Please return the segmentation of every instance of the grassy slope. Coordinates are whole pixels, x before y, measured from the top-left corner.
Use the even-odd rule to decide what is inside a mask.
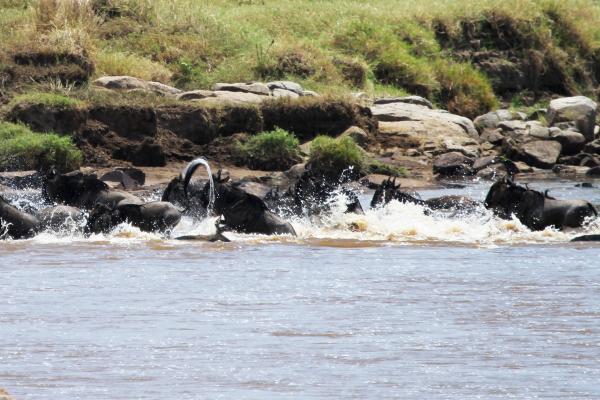
[[[600,6],[593,0],[432,0],[425,2],[414,0],[372,0],[368,2],[345,0],[92,0],[89,7],[77,5],[77,0],[62,0],[58,10],[50,0],[13,1],[0,0],[0,40],[5,44],[5,58],[16,49],[45,47],[89,54],[96,65],[96,74],[127,74],[174,84],[188,89],[209,88],[214,82],[288,78],[302,82],[305,87],[324,93],[337,94],[358,90],[380,95],[414,93],[422,94],[454,111],[472,116],[496,105],[488,78],[470,64],[456,61],[452,50],[464,44],[464,28],[484,21],[513,25],[523,46],[538,50],[545,60],[554,60],[565,69],[566,79],[571,79],[574,92],[587,89],[576,81],[582,65],[595,58],[600,41]],[[442,48],[435,34],[441,30],[447,34],[446,49]]]

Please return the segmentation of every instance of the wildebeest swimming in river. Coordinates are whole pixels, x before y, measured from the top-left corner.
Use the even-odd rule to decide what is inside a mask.
[[[372,209],[387,204],[391,201],[394,200],[404,203],[416,204],[427,208],[431,210],[447,210],[461,212],[470,212],[474,211],[480,207],[481,203],[474,200],[468,197],[462,196],[450,195],[424,200],[415,197],[410,194],[405,192],[400,189],[400,185],[396,185],[395,179],[388,178],[381,183],[376,189],[370,204]]]
[[[38,212],[34,215],[19,209],[0,196],[0,219],[3,223],[3,229],[0,233],[3,238],[7,237],[15,239],[24,239],[32,237],[38,233],[47,229],[58,231],[68,222],[81,223],[84,217],[82,211],[76,208],[67,206],[53,206],[45,208]]]
[[[129,193],[109,188],[107,184],[97,178],[96,174],[85,174],[80,171],[75,171],[64,174],[59,174],[52,170],[45,177],[42,191],[47,201],[64,204],[85,209],[91,209],[98,203],[107,205],[113,207],[120,203],[142,204],[142,201],[135,196]]]
[[[221,179],[220,172],[213,178],[215,195],[213,209],[214,214],[224,217],[221,222],[230,229],[245,233],[254,233],[270,235],[275,234],[284,234],[297,235],[291,224],[285,221],[274,213],[270,211],[263,200],[236,187],[227,179]],[[184,191],[187,195],[187,190],[192,176],[198,167],[203,164],[195,163],[187,167],[184,178]],[[210,209],[210,183],[206,183],[200,198],[203,208]]]
[[[583,200],[558,200],[544,193],[518,185],[510,179],[505,178],[494,183],[491,187],[484,202],[485,207],[492,210],[502,218],[509,218],[514,215],[526,226],[532,230],[542,230],[550,226],[562,229],[568,227],[581,227],[588,218],[598,216],[597,211],[590,202]]]

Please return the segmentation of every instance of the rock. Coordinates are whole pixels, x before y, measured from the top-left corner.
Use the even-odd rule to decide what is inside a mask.
[[[459,152],[466,156],[474,159],[480,156],[480,150],[476,141],[470,141],[465,140],[458,142],[451,139],[444,139],[442,148],[444,153],[451,152]]]
[[[210,97],[216,97],[216,96],[213,91],[205,90],[194,90],[192,91],[182,92],[175,97],[177,98],[175,99],[184,101],[185,100],[191,100],[202,99]]]
[[[272,91],[279,89],[290,91],[295,93],[299,95],[303,95],[303,89],[301,85],[295,82],[291,81],[274,81],[266,83],[266,86]]]
[[[528,129],[528,125],[525,121],[517,120],[513,120],[509,121],[502,121],[498,123],[497,127],[501,129],[503,131],[511,131],[526,130]]]
[[[129,76],[105,76],[97,79],[93,82],[94,85],[106,88],[106,89],[127,90],[132,90],[136,89],[155,92],[163,94],[175,95],[181,93],[181,90],[158,82],[147,81],[137,78]]]
[[[514,163],[521,173],[531,173],[535,171],[535,169],[529,165],[524,162],[518,161]]]
[[[428,100],[420,96],[406,96],[404,97],[386,97],[378,98],[374,100],[374,104],[377,105],[395,103],[405,103],[419,105],[426,107],[433,110],[433,104]]]
[[[586,176],[596,177],[600,177],[600,166],[590,168],[586,173]]]
[[[549,128],[538,125],[531,125],[529,126],[529,130],[528,132],[530,136],[537,139],[546,140],[550,139],[551,135],[551,131]]]
[[[270,88],[266,85],[262,83],[258,82],[251,82],[249,83],[217,83],[213,86],[212,90],[216,92],[217,91],[236,92],[249,93],[264,96],[270,96],[271,92]]]
[[[533,166],[546,169],[552,167],[557,161],[562,149],[561,143],[554,141],[549,141],[537,140],[531,142],[525,143],[520,150],[523,161]]]
[[[276,98],[296,98],[300,97],[300,95],[293,91],[282,89],[277,88],[272,91],[272,96]]]
[[[547,120],[550,125],[555,125],[561,122],[575,122],[577,128],[583,135],[587,142],[594,140],[594,132],[597,104],[590,99],[584,96],[569,97],[552,100],[548,108]]]
[[[483,142],[488,142],[497,145],[501,144],[503,139],[504,139],[504,135],[502,134],[500,129],[495,129],[493,130],[487,129],[482,132],[482,133],[480,137],[480,141]]]
[[[472,167],[473,163],[473,159],[466,156],[458,152],[450,152],[441,155],[434,159],[433,166],[433,172],[443,176],[462,176],[471,175],[473,172]]]
[[[488,167],[482,169],[476,172],[476,177],[487,180],[494,181],[508,176],[505,165],[500,164],[495,164]]]
[[[553,132],[549,135],[552,139],[558,141],[562,146],[562,153],[566,155],[570,155],[575,154],[581,151],[585,147],[586,139],[580,132],[570,131],[565,131]]]
[[[360,147],[365,147],[368,141],[369,137],[365,131],[359,127],[355,126],[351,126],[339,136],[341,137],[347,137],[345,136],[351,137]]]
[[[135,168],[127,167],[129,168],[118,168],[112,171],[110,171],[101,176],[100,180],[107,182],[116,182],[122,185],[126,190],[137,188],[135,187],[143,186],[145,182],[145,173],[139,169]]]
[[[318,97],[320,96],[317,92],[309,90],[305,90],[302,92],[302,96],[314,97]]]
[[[445,125],[451,130],[451,126],[460,127],[469,137],[477,139],[479,135],[472,121],[467,118],[452,114],[444,110],[433,110],[424,106],[399,102],[393,103],[374,105],[371,109],[372,115],[382,122],[399,122],[406,121],[419,122],[423,124],[433,124],[437,125],[441,124]]]
[[[586,188],[595,188],[595,187],[592,183],[588,182],[581,182],[583,183],[576,184],[575,187]]]
[[[493,129],[497,128],[499,123],[505,121],[519,120],[523,121],[525,119],[523,114],[504,109],[493,111],[475,118],[473,122],[477,130],[481,132],[486,129]]]
[[[204,104],[208,104],[221,105],[229,103],[236,104],[257,104],[268,98],[268,97],[251,93],[242,92],[222,91],[214,91],[212,97],[207,97],[203,99],[195,100],[196,102]]]
[[[582,157],[578,165],[581,166],[592,168],[593,167],[600,166],[600,160],[596,157],[589,155],[585,155],[587,156]]]
[[[600,139],[597,139],[593,141],[588,143],[584,146],[584,151],[588,153],[595,154],[600,154]]]

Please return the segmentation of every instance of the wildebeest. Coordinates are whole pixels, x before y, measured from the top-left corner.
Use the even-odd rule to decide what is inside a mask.
[[[284,234],[297,235],[291,224],[285,221],[281,217],[270,211],[263,200],[236,187],[226,178],[222,179],[220,172],[213,178],[214,184],[214,205],[211,205],[211,192],[210,183],[206,183],[200,198],[202,205],[205,209],[212,209],[215,215],[222,216],[222,223],[231,229],[244,233],[254,233],[270,235],[275,234]],[[202,164],[192,164],[186,169],[184,180],[184,192],[188,195],[188,186],[194,172]]]
[[[480,207],[481,203],[465,196],[449,195],[423,200],[415,197],[401,190],[399,183],[397,186],[395,179],[388,178],[381,183],[375,190],[371,203],[371,208],[375,208],[389,203],[390,201],[395,200],[404,203],[416,204],[427,208],[431,210],[448,210],[460,212],[470,212],[475,210]]]
[[[510,218],[513,214],[526,226],[532,230],[541,230],[551,226],[561,229],[568,227],[581,227],[588,218],[598,216],[597,210],[590,202],[583,200],[558,200],[549,196],[547,192],[543,193],[517,184],[510,179],[504,178],[494,183],[491,187],[484,202],[485,207],[494,211],[494,213],[502,218]]]

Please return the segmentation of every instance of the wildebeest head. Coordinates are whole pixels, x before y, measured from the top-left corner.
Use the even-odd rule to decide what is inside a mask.
[[[108,186],[103,182],[99,180],[95,174],[85,174],[80,171],[75,171],[65,174],[59,174],[52,168],[46,175],[43,186],[43,195],[48,201],[63,203],[70,205],[77,205],[78,199],[86,193],[97,193],[103,190],[108,190]]]
[[[531,229],[535,229],[541,219],[541,215],[543,211],[546,194],[518,185],[508,178],[503,178],[492,185],[488,193],[484,202],[485,207],[492,210],[502,218],[510,218],[514,213],[520,221]]]
[[[376,189],[371,202],[371,207],[373,208],[378,206],[388,204],[391,200],[396,200],[402,203],[409,203],[423,205],[423,201],[405,192],[400,189],[400,184],[396,185],[396,179],[388,178],[381,183]]]

